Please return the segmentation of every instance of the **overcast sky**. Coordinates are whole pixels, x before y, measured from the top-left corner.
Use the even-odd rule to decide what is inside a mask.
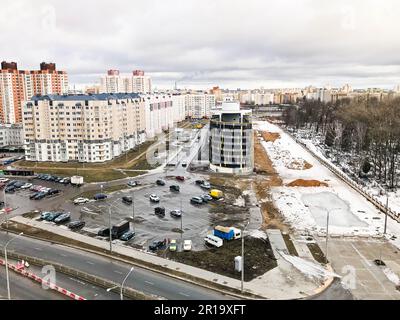
[[[97,83],[100,75],[112,68],[127,73],[135,69],[142,69],[153,77],[153,84],[161,88],[173,87],[175,80],[180,88],[187,87],[208,88],[215,85],[225,88],[253,88],[302,87],[311,84],[321,86],[328,84],[337,86],[349,83],[356,87],[368,87],[377,86],[391,88],[400,83],[400,0],[279,0],[198,0],[114,0],[110,1],[98,0],[1,0],[0,19],[0,60],[17,61],[20,69],[37,69],[41,61],[55,61],[59,69],[68,71],[71,84]]]

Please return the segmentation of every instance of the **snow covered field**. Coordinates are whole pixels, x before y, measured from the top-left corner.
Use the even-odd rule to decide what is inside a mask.
[[[255,130],[274,132],[280,134],[280,138],[273,142],[261,141],[282,180],[285,185],[297,179],[316,180],[327,183],[329,187],[289,187],[285,186],[273,188],[272,195],[275,204],[289,223],[298,230],[311,232],[326,233],[326,223],[327,211],[330,210],[329,234],[341,235],[376,236],[382,235],[384,223],[384,215],[361,195],[333,174],[300,145],[278,127],[266,121],[255,122]],[[388,217],[388,237],[394,239],[395,244],[400,248],[400,239],[396,238],[400,236],[400,224]],[[309,169],[301,170],[289,169],[287,165],[294,159],[306,161],[313,166]]]

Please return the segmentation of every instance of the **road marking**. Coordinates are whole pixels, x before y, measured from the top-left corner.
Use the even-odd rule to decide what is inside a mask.
[[[87,261],[85,262],[91,265],[94,265],[94,263],[90,261]]]
[[[190,297],[190,296],[184,293],[180,292],[179,293],[179,294],[185,296],[186,297]]]
[[[114,271],[115,273],[120,274],[122,275],[123,273],[119,271],[115,270]]]
[[[38,251],[43,251],[43,249],[35,247],[33,248]]]
[[[145,283],[152,285],[153,285],[155,284],[149,281],[145,281]]]
[[[359,251],[351,242],[351,245],[353,248],[357,253],[364,261],[370,268],[372,265]]]

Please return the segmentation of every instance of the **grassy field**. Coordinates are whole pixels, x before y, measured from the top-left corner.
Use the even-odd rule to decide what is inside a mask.
[[[141,171],[125,171],[124,170],[125,174],[119,171],[111,169],[84,170],[80,169],[77,170],[73,168],[69,169],[62,169],[55,168],[51,169],[34,169],[35,173],[45,173],[60,176],[72,176],[74,175],[83,176],[86,183],[97,182],[109,181],[126,178],[127,177],[133,177],[145,173]]]

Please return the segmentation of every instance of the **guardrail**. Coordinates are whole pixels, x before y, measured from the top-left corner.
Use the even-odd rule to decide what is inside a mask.
[[[377,197],[369,193],[352,179],[330,163],[321,157],[308,147],[306,144],[295,137],[288,131],[281,127],[282,130],[287,134],[296,142],[300,145],[307,151],[313,155],[318,161],[326,167],[339,178],[347,184],[366,198],[370,202],[381,211],[386,214],[394,220],[400,223],[400,213],[396,212],[389,208],[387,208],[385,204],[379,201]]]
[[[22,260],[29,261],[30,264],[38,266],[52,265],[56,271],[69,275],[84,281],[97,285],[104,288],[115,288],[110,291],[120,293],[120,284],[114,282],[100,277],[96,276],[68,267],[61,265],[61,264],[33,257],[16,253],[11,251],[8,252],[8,257],[18,260]],[[136,300],[160,300],[164,298],[158,296],[146,294],[132,288],[124,287],[123,290],[123,295],[129,298]],[[71,294],[70,297],[77,300],[85,300],[85,299],[75,294]],[[50,283],[49,287],[60,292],[64,294],[66,292],[57,290],[58,287],[56,286],[52,288]],[[41,278],[36,276],[31,278],[39,282]],[[4,256],[4,252],[0,251],[0,255]],[[66,289],[59,288],[68,292]],[[2,264],[0,259],[0,265]]]

